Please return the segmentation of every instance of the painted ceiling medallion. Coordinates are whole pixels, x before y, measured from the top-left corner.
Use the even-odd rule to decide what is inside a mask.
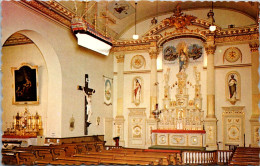
[[[135,69],[139,69],[144,66],[145,68],[146,61],[145,63],[145,58],[141,55],[136,55],[132,58],[131,63],[131,68],[134,67]]]
[[[121,19],[122,19],[132,14],[133,12],[134,14],[134,8],[129,2],[125,1],[113,1],[115,2],[110,2],[108,5],[108,9],[116,18]]]
[[[242,54],[240,50],[241,49],[239,49],[236,47],[231,47],[227,49],[224,53],[223,60],[223,64],[225,59],[226,60],[231,63],[232,63],[236,62],[240,57],[241,59],[241,63],[242,61]]]

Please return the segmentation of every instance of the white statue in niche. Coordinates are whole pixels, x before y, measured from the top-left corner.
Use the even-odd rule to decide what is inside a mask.
[[[235,78],[234,74],[231,74],[231,79],[230,77],[229,81],[228,85],[229,83],[229,88],[230,96],[229,96],[231,100],[236,100],[236,92],[237,94],[236,90],[237,84],[237,80]]]
[[[240,77],[239,73],[235,71],[232,71],[230,72],[226,75],[226,95],[228,102],[229,100],[232,105],[233,105],[237,102],[236,101],[240,100]]]

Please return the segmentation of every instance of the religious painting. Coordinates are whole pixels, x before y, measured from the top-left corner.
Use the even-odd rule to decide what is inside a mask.
[[[133,86],[132,90],[133,88],[132,92],[133,90],[132,95],[132,102],[137,106],[142,102],[143,92],[143,82],[141,77],[135,77],[133,80]]]
[[[233,105],[235,105],[236,101],[240,100],[241,93],[240,86],[241,88],[240,81],[240,75],[239,73],[235,71],[230,71],[232,72],[227,73],[226,78],[226,99]]]
[[[172,62],[176,60],[178,56],[176,50],[177,49],[173,46],[167,46],[163,51],[163,57],[164,61],[168,62]]]
[[[136,55],[132,58],[131,63],[131,68],[134,67],[135,69],[139,69],[144,66],[145,68],[146,63],[145,58],[141,55]]]
[[[242,63],[242,54],[239,48],[235,47],[231,47],[227,49],[226,50],[224,53],[223,58],[223,62],[224,64],[225,60],[231,63],[233,63],[239,60],[240,58]]]
[[[190,59],[191,57],[194,61],[195,60],[199,59],[202,55],[202,46],[200,46],[197,44],[191,44],[188,49],[189,49],[189,52],[188,52]]]
[[[104,83],[105,87],[104,94],[104,103],[107,105],[112,105],[112,79],[110,78],[104,77]]]
[[[39,104],[38,84],[38,77],[37,79],[38,71],[38,66],[30,66],[32,65],[26,63],[22,63],[19,68],[13,67],[11,68],[13,76],[13,85],[14,93],[13,100],[13,104]]]

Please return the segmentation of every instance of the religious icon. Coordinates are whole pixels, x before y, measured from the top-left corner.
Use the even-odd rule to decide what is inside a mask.
[[[20,67],[16,68],[12,68],[12,70],[14,78],[14,97],[13,104],[39,104],[38,89],[38,79],[37,81],[38,67],[36,66],[32,66],[26,63],[22,63]]]
[[[227,101],[228,99],[233,106],[236,102],[236,101],[240,99],[240,77],[239,73],[238,73],[234,71],[230,72],[229,72],[226,77],[226,91]]]
[[[199,59],[202,55],[202,46],[200,46],[197,44],[193,44],[189,46],[189,57],[192,58],[193,58],[193,60]]]
[[[135,79],[134,77],[133,84],[133,103],[135,103],[135,105],[139,105],[141,103],[142,91],[142,81],[140,77],[136,77]]]

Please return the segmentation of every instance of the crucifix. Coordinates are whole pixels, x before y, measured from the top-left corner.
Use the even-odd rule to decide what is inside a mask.
[[[77,85],[77,90],[80,90],[84,92],[85,98],[85,121],[84,132],[86,136],[88,133],[88,128],[91,123],[90,122],[90,117],[92,113],[91,110],[91,97],[94,92],[95,94],[95,90],[88,87],[89,80],[88,78],[88,74],[85,74],[85,87]]]

